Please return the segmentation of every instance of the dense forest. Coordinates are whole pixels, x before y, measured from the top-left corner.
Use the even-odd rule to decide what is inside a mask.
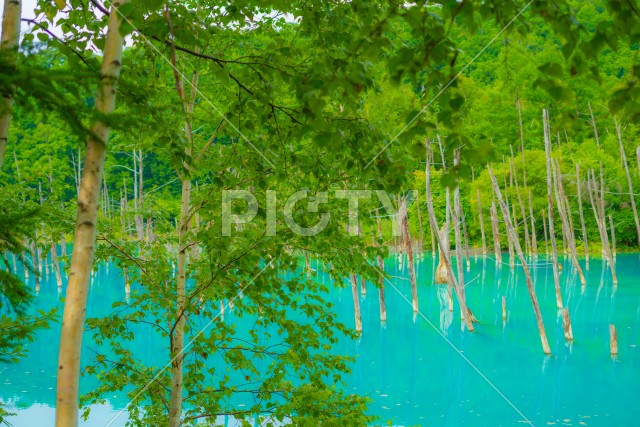
[[[545,354],[551,353],[530,270],[542,258],[553,266],[555,297],[567,340],[574,340],[560,276],[564,258],[576,274],[572,280],[584,284],[590,260],[601,259],[616,286],[616,254],[640,250],[640,227],[636,204],[640,183],[640,61],[640,6],[634,0],[453,2],[404,3],[388,2],[279,1],[199,2],[39,0],[32,14],[25,2],[7,0],[3,9],[0,86],[3,96],[0,123],[0,364],[18,363],[41,330],[61,324],[59,354],[37,355],[57,359],[56,426],[73,426],[110,395],[125,394],[130,425],[214,425],[225,413],[245,421],[260,416],[276,425],[372,425],[383,421],[366,410],[370,400],[339,385],[352,366],[352,358],[331,350],[342,338],[359,339],[363,331],[359,294],[377,294],[380,320],[386,321],[385,292],[390,293],[384,260],[394,256],[406,263],[413,313],[420,311],[414,263],[430,251],[439,264],[433,282],[447,285],[448,302],[469,332],[484,328],[465,298],[465,266],[477,255],[522,272]],[[93,275],[106,264],[118,269],[123,297],[105,317],[86,317]],[[328,286],[316,276],[320,269],[353,295],[353,324],[340,321],[327,299]],[[133,341],[148,334],[158,335],[167,349],[151,365],[132,350]],[[44,311],[32,307],[48,277],[57,284],[64,304]],[[84,374],[99,377],[99,387],[83,394],[78,390]],[[253,319],[250,331],[224,318],[232,309],[235,317]],[[252,404],[238,408],[233,398],[249,393]],[[0,422],[13,412],[0,405]],[[235,374],[219,375],[221,365]],[[80,363],[89,351],[91,363]]]

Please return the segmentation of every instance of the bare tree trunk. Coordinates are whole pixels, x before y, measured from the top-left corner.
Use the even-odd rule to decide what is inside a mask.
[[[418,304],[418,297],[416,276],[411,239],[408,221],[408,216],[406,202],[406,197],[402,196],[400,202],[400,207],[398,212],[401,216],[405,247],[407,251],[412,295],[412,306],[414,314],[419,312]]]
[[[588,102],[588,106],[590,114],[591,122],[594,134],[595,139],[597,144],[597,147],[600,148],[599,137],[596,124],[594,117],[592,108],[590,102]]]
[[[579,276],[582,285],[586,285],[586,280],[581,267],[578,261],[575,240],[575,236],[573,230],[573,224],[569,219],[571,214],[568,210],[568,202],[565,203],[566,198],[564,192],[562,181],[562,176],[559,164],[555,161],[555,168],[557,172],[553,174],[556,179],[555,193],[558,210],[562,223],[563,231],[566,237],[572,262]]]
[[[448,273],[450,283],[452,284],[461,307],[461,311],[463,314],[462,319],[470,332],[474,331],[473,321],[475,320],[471,311],[467,306],[464,296],[460,291],[460,289],[452,269],[449,259],[449,254],[447,249],[440,238],[439,234],[436,234],[436,238],[440,251],[442,260]],[[427,201],[432,200],[430,185],[430,169],[431,161],[430,142],[428,138],[426,141],[427,157],[425,177],[426,197]],[[432,203],[427,203],[429,218],[432,229],[436,230],[439,229],[435,215],[434,209]]]
[[[549,123],[547,110],[543,109],[543,116],[544,137],[546,160],[547,186],[547,197],[548,225],[549,237],[551,244],[553,271],[557,308],[560,309],[563,307],[562,297],[560,287],[558,259],[553,215],[552,182],[551,155],[551,145]]]
[[[0,43],[0,50],[9,60],[9,65],[16,65],[18,57],[17,49],[20,36],[21,10],[22,5],[21,0],[5,0],[2,21],[2,31]],[[11,111],[13,103],[12,88],[2,95],[4,105],[0,117],[0,169],[4,160],[7,142],[8,142],[8,134],[11,118]]]
[[[513,244],[512,239],[508,238],[507,239],[508,246],[509,260],[509,265],[511,270],[513,271],[515,266],[515,253]],[[508,200],[505,202],[508,210],[509,210],[509,204]],[[514,232],[516,233],[516,237],[519,240],[517,233],[517,232],[514,227]],[[514,219],[515,217],[515,209],[514,212]]]
[[[420,234],[420,244],[419,249],[421,253],[424,252],[424,234],[422,220],[421,216],[420,197],[419,192],[418,190],[416,197],[416,204]]]
[[[638,216],[633,188],[632,181],[627,161],[622,138],[621,134],[621,130],[619,124],[614,116],[614,121],[616,128],[618,138],[619,142],[621,159],[626,174],[630,197],[632,209],[633,214],[636,227],[638,245],[640,246],[640,222]]]
[[[386,304],[385,299],[384,278],[381,273],[379,280],[379,287],[378,291],[379,295],[380,317],[381,322],[386,322]],[[382,232],[381,221],[377,210],[376,208],[377,225],[378,233],[378,237],[382,240],[383,236]],[[378,266],[382,273],[384,271],[384,262],[381,256],[379,254],[377,257]]]
[[[531,240],[533,256],[537,259],[538,255],[537,237],[536,235],[535,222],[533,210],[532,195],[531,191],[529,191],[528,194],[529,209],[530,213],[531,229]]]
[[[582,235],[582,239],[585,253],[587,268],[588,270],[589,260],[588,239],[584,217],[582,199],[582,193],[581,189],[582,183],[581,184],[580,165],[579,161],[576,165],[576,181],[578,197],[579,214],[580,216]]]
[[[545,245],[545,253],[547,254],[549,253],[548,246],[548,234],[546,222],[546,210],[543,210],[542,213],[543,225],[543,229]]]
[[[609,216],[609,219],[611,234],[612,253],[613,263],[615,266],[616,256],[616,250],[615,229],[611,213]]]
[[[95,246],[98,201],[110,127],[102,119],[97,119],[92,126],[90,135],[86,142],[86,158],[79,191],[77,216],[69,279],[67,287],[61,334],[58,364],[56,410],[56,427],[74,427],[78,425],[78,393],[82,340],[90,275],[93,265]],[[123,43],[123,38],[119,31],[121,20],[117,6],[112,6],[110,13],[101,71],[101,80],[98,87],[95,103],[99,116],[109,116],[115,108],[116,86],[121,67]],[[125,4],[128,0],[121,0],[120,5]]]
[[[362,332],[362,324],[360,306],[358,291],[358,287],[357,278],[355,274],[351,274],[352,290],[352,295],[354,304],[354,308],[355,326],[357,332]]]
[[[58,288],[62,288],[62,281],[59,263],[57,254],[57,250],[55,242],[54,241],[51,245],[51,252],[53,268],[56,276],[56,280]]]
[[[464,240],[464,248],[466,260],[467,271],[470,271],[470,260],[469,239],[466,224],[466,220],[464,212],[461,208],[460,211],[460,219]]]
[[[497,211],[496,206],[493,200],[490,209],[491,220],[493,239],[494,243],[493,244],[495,257],[497,263],[501,264],[502,255],[501,250],[499,231],[499,227],[497,215]]]
[[[485,231],[483,218],[482,207],[479,187],[477,190],[477,199],[478,207],[479,221],[481,234],[482,244],[482,254],[485,255],[487,254],[487,248],[486,244]]]
[[[526,260],[516,236],[514,228],[511,222],[508,209],[502,198],[501,192],[492,170],[490,166],[488,169],[491,179],[494,192],[502,211],[507,230],[508,236],[512,241],[523,268],[526,280],[526,283],[534,311],[540,336],[542,346],[544,354],[551,354],[550,348],[548,342],[544,325],[537,298],[533,281]]]
[[[513,148],[510,144],[511,154],[511,159],[513,171],[513,177],[518,201],[523,222],[524,230],[525,247],[527,248],[527,252],[531,253],[531,246],[527,220],[526,211],[519,189],[518,178],[517,171],[515,163],[515,159],[513,151]],[[523,168],[527,165],[523,163]]]
[[[595,218],[597,223],[601,238],[602,251],[603,255],[608,261],[611,269],[612,279],[614,284],[617,284],[617,276],[615,270],[614,262],[609,243],[606,224],[606,218],[600,214],[600,208],[602,205],[596,192],[596,180],[594,171],[590,170],[588,176],[588,188],[591,202]]]
[[[454,190],[454,199],[453,214],[452,214],[454,226],[454,234],[456,249],[456,259],[458,274],[457,279],[460,289],[460,293],[466,302],[465,282],[463,265],[462,264],[463,259],[462,254],[462,243],[460,226],[462,209],[461,207],[459,185]],[[454,168],[458,163],[458,154],[457,151],[454,155]],[[461,311],[461,316],[464,317],[465,313]]]

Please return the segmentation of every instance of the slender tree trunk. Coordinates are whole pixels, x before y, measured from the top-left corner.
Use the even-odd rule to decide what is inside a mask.
[[[529,211],[530,211],[531,231],[531,238],[532,250],[534,258],[537,259],[538,255],[537,237],[536,234],[535,222],[533,208],[532,196],[532,192],[530,190],[528,193]]]
[[[596,193],[597,191],[595,187],[597,186],[596,181],[595,173],[592,169],[588,175],[588,188],[591,202],[594,214],[598,227],[600,233],[603,257],[607,259],[609,263],[611,271],[613,283],[617,285],[617,275],[616,275],[613,257],[610,249],[606,223],[606,218],[600,214],[600,208],[602,204],[599,197]]]
[[[555,161],[555,168],[554,179],[556,177],[555,194],[559,215],[561,219],[564,233],[568,244],[570,256],[573,264],[579,276],[582,285],[586,285],[586,279],[577,258],[577,252],[575,242],[575,236],[573,230],[573,223],[569,220],[571,213],[567,210],[568,206],[568,203],[565,204],[565,196],[562,181],[562,176],[559,164]]]
[[[418,313],[419,309],[418,298],[417,285],[414,261],[412,245],[408,221],[408,216],[406,202],[406,197],[401,197],[399,213],[401,213],[401,219],[402,223],[405,247],[407,251],[412,295],[412,307],[414,313]]]
[[[418,221],[420,232],[420,244],[419,249],[421,253],[424,251],[424,234],[422,220],[421,215],[420,196],[419,192],[417,192],[416,201],[416,205],[417,211]]]
[[[478,215],[482,242],[482,254],[485,255],[487,254],[487,247],[486,243],[485,230],[483,216],[480,192],[479,187],[477,191]]]
[[[543,225],[543,229],[545,245],[545,253],[547,254],[549,253],[548,244],[548,234],[546,222],[546,210],[543,210],[542,213]]]
[[[596,123],[594,117],[592,108],[590,102],[588,102],[588,106],[590,114],[591,122],[594,134],[595,139],[597,144],[597,147],[600,148],[599,137]]]
[[[616,257],[616,250],[615,229],[611,213],[609,216],[609,220],[611,233],[612,256],[614,265],[615,265]]]
[[[16,65],[18,57],[17,50],[20,35],[21,9],[22,5],[21,0],[5,0],[2,21],[2,31],[0,45],[0,51],[8,58],[11,65]],[[9,88],[7,93],[2,94],[2,101],[4,104],[0,118],[0,169],[4,160],[7,142],[8,142],[8,134],[11,118],[11,111],[13,103],[13,98],[12,94],[13,88]]]
[[[544,137],[546,160],[547,186],[547,201],[548,225],[549,237],[551,244],[553,271],[557,307],[559,309],[563,308],[562,297],[560,287],[559,271],[557,249],[554,226],[553,211],[553,200],[552,196],[553,192],[552,187],[551,150],[551,145],[549,124],[547,111],[546,108],[543,112],[543,117]]]
[[[182,405],[184,346],[184,331],[187,314],[186,306],[187,252],[191,244],[188,235],[190,224],[191,194],[192,183],[188,174],[183,172],[181,177],[182,189],[181,206],[178,235],[178,272],[176,284],[177,299],[176,312],[178,316],[175,322],[174,332],[171,338],[171,396],[168,421],[168,427],[179,427],[181,423]],[[185,155],[188,159],[193,153],[193,140],[191,116],[194,110],[199,76],[198,72],[194,71],[192,79],[190,96],[188,100],[175,61],[175,50],[172,49],[172,62],[178,95],[182,102],[185,119],[185,130],[186,138]],[[172,32],[168,9],[166,9],[166,19]],[[189,168],[186,163],[184,168]]]
[[[632,182],[631,176],[628,165],[625,152],[622,138],[621,134],[621,130],[616,118],[614,116],[614,121],[616,128],[618,138],[619,142],[621,159],[626,174],[630,197],[632,209],[633,214],[636,227],[638,245],[640,246],[640,222],[638,216]]]
[[[452,284],[461,307],[461,311],[463,314],[462,319],[470,332],[474,331],[473,322],[475,319],[471,311],[466,305],[466,301],[463,294],[461,293],[450,263],[448,251],[438,234],[436,234],[436,240],[440,249],[441,257],[448,274],[450,283]],[[426,141],[427,157],[425,179],[426,197],[427,201],[432,200],[430,185],[430,169],[431,160],[430,142],[428,138]],[[439,229],[434,210],[432,203],[427,203],[430,224],[433,230]]]
[[[513,148],[514,147],[510,146],[511,152],[511,157],[513,172],[513,176],[517,197],[518,202],[523,222],[524,231],[525,247],[527,248],[527,252],[530,253],[531,251],[531,246],[527,220],[526,211],[520,192],[519,188],[517,170],[515,162],[515,157],[513,152]],[[527,165],[523,163],[523,169]]]
[[[351,285],[352,290],[352,294],[354,305],[354,309],[355,327],[357,332],[362,332],[362,324],[360,306],[358,291],[358,283],[356,275],[352,273],[351,277],[352,287]]]
[[[460,216],[460,220],[463,234],[462,235],[464,239],[464,251],[466,259],[466,263],[467,271],[470,271],[470,255],[469,242],[469,238],[466,225],[466,219],[463,211],[461,208]]]
[[[95,245],[98,202],[107,144],[110,128],[106,122],[98,119],[92,125],[91,134],[86,143],[86,158],[79,191],[76,225],[69,278],[67,287],[61,334],[58,364],[56,409],[56,427],[74,427],[78,425],[78,393],[82,340],[90,275],[93,265]],[[112,6],[110,14],[101,70],[101,80],[98,87],[95,103],[96,109],[101,116],[111,114],[115,108],[116,86],[121,67],[123,43],[123,38],[119,31],[121,19],[116,6]],[[124,4],[128,0],[121,0],[120,5]]]
[[[381,273],[379,278],[378,291],[379,295],[380,317],[381,322],[386,322],[386,306],[385,297],[384,278]],[[383,238],[381,223],[377,208],[376,210],[378,236],[381,241]],[[378,266],[382,273],[384,271],[384,262],[381,256],[379,254],[377,257]]]
[[[466,300],[465,283],[462,252],[461,229],[460,231],[461,213],[462,209],[461,206],[459,184],[454,191],[454,199],[453,214],[452,214],[454,226],[454,234],[456,249],[456,259],[458,274],[457,279],[460,289],[459,294]],[[458,163],[458,153],[456,152],[454,156],[454,168]],[[464,317],[466,313],[461,311],[461,316]]]
[[[62,288],[62,281],[59,263],[57,254],[57,250],[56,245],[54,240],[51,245],[51,252],[53,268],[56,276],[56,280],[58,288]]]
[[[182,183],[182,191],[180,217],[180,224],[178,238],[178,245],[179,249],[177,259],[178,269],[176,287],[177,285],[177,312],[178,316],[171,341],[171,357],[172,361],[171,372],[171,404],[169,412],[168,427],[179,427],[182,410],[182,398],[183,378],[182,371],[184,356],[184,327],[186,323],[186,305],[187,252],[189,245],[187,238],[189,227],[189,216],[191,189],[191,182],[189,177],[186,176],[181,179]]]
[[[513,244],[522,265],[526,279],[526,283],[534,311],[544,354],[551,354],[550,348],[548,342],[544,325],[535,291],[535,287],[529,270],[528,265],[519,243],[513,226],[511,222],[508,209],[502,198],[501,192],[492,170],[490,167],[488,169],[491,179],[494,192],[502,211],[509,239],[513,240]]]
[[[582,192],[581,188],[582,184],[581,182],[580,167],[579,161],[576,165],[576,181],[578,197],[578,203],[580,219],[581,223],[582,239],[583,243],[587,267],[588,270],[589,260],[588,239],[584,217],[582,199]]]
[[[496,261],[500,266],[501,264],[502,256],[500,240],[498,219],[497,216],[497,211],[496,206],[493,200],[490,209],[491,220],[493,239],[493,245]]]

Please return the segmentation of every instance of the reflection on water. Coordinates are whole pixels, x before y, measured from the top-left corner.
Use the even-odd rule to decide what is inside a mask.
[[[511,272],[507,264],[498,268],[492,259],[472,259],[466,290],[468,304],[479,321],[475,333],[470,334],[461,327],[458,308],[450,311],[446,286],[431,285],[436,261],[429,254],[417,260],[420,308],[429,321],[413,315],[410,305],[390,287],[386,288],[387,322],[380,325],[377,292],[371,292],[373,284],[367,282],[370,292],[361,298],[363,335],[357,342],[342,340],[335,351],[358,358],[346,383],[349,391],[371,397],[371,412],[396,425],[453,426],[513,426],[525,423],[523,416],[535,425],[602,426],[640,424],[640,407],[636,401],[640,393],[640,275],[638,254],[618,255],[617,266],[619,286],[612,286],[609,273],[599,260],[592,259],[587,274],[587,286],[581,286],[569,262],[565,262],[562,277],[563,299],[571,314],[575,342],[565,343],[561,316],[555,306],[553,278],[549,263],[541,258],[533,269],[537,292],[553,356],[547,357],[542,352],[532,308],[521,271]],[[0,366],[0,399],[19,414],[8,420],[15,426],[52,425],[54,417],[55,381],[59,324],[43,332],[29,346],[29,356],[16,364]],[[109,314],[112,302],[125,300],[124,283],[116,268],[97,268],[90,290],[88,316],[96,317]],[[134,351],[146,363],[160,365],[166,361],[166,343],[149,334],[137,336]],[[94,408],[87,425],[102,426],[128,402],[123,394],[109,397],[106,405]],[[384,264],[396,287],[410,299],[410,287],[406,262],[393,256]],[[335,305],[340,319],[348,325],[353,323],[351,289],[334,288],[329,298]],[[43,281],[36,302],[36,308],[62,307],[54,276]],[[609,323],[617,326],[620,355],[614,360],[609,354]],[[91,336],[85,336],[83,363],[89,362],[92,356]],[[81,391],[85,392],[98,386],[96,378],[82,377]],[[314,264],[318,281],[330,284],[330,277]],[[252,319],[238,319],[227,311],[226,321],[248,324]],[[507,321],[502,321],[502,297],[506,297]],[[122,416],[113,425],[124,425],[126,417]],[[472,368],[470,361],[481,373]]]

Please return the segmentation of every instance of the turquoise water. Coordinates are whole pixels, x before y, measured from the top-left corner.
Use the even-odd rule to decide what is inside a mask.
[[[586,286],[582,287],[566,259],[562,279],[563,297],[572,317],[574,344],[565,343],[561,320],[556,309],[552,273],[547,261],[540,259],[533,271],[537,292],[553,356],[544,356],[522,271],[511,272],[506,264],[500,269],[491,258],[471,259],[471,269],[465,272],[468,304],[480,322],[472,335],[462,329],[457,308],[450,313],[446,303],[446,287],[431,285],[435,263],[429,255],[416,261],[421,315],[414,316],[409,303],[399,293],[410,300],[407,264],[394,257],[384,263],[395,288],[387,286],[387,323],[380,324],[377,290],[369,283],[366,297],[361,296],[363,333],[358,341],[342,340],[335,351],[357,357],[352,374],[347,380],[348,390],[372,398],[370,412],[397,426],[519,426],[529,421],[534,425],[640,426],[640,349],[640,254],[620,255],[617,259],[618,286],[614,287],[608,271],[603,271],[600,260],[591,260]],[[18,415],[8,419],[15,427],[54,425],[55,379],[59,326],[55,325],[50,330],[42,331],[35,342],[29,345],[29,356],[14,365],[0,365],[0,398]],[[90,288],[88,316],[108,315],[112,302],[124,300],[124,286],[116,268],[98,268]],[[127,402],[125,396],[110,396],[106,405],[94,408],[85,426],[104,426]],[[334,288],[330,296],[341,319],[348,325],[353,325],[353,305],[350,288]],[[152,336],[137,337],[135,351],[145,360],[153,361],[155,356],[166,353],[165,343]],[[36,300],[37,308],[49,308],[62,305],[54,277],[44,280]],[[620,354],[614,360],[609,353],[609,323],[617,326]],[[82,390],[87,391],[97,386],[96,378],[82,377]],[[503,323],[501,312],[503,295],[507,300],[508,319]],[[91,359],[91,340],[85,340],[84,361]],[[320,270],[316,279],[329,284],[330,278]],[[124,425],[127,416],[121,416],[112,426]],[[238,320],[228,315],[229,322]]]

